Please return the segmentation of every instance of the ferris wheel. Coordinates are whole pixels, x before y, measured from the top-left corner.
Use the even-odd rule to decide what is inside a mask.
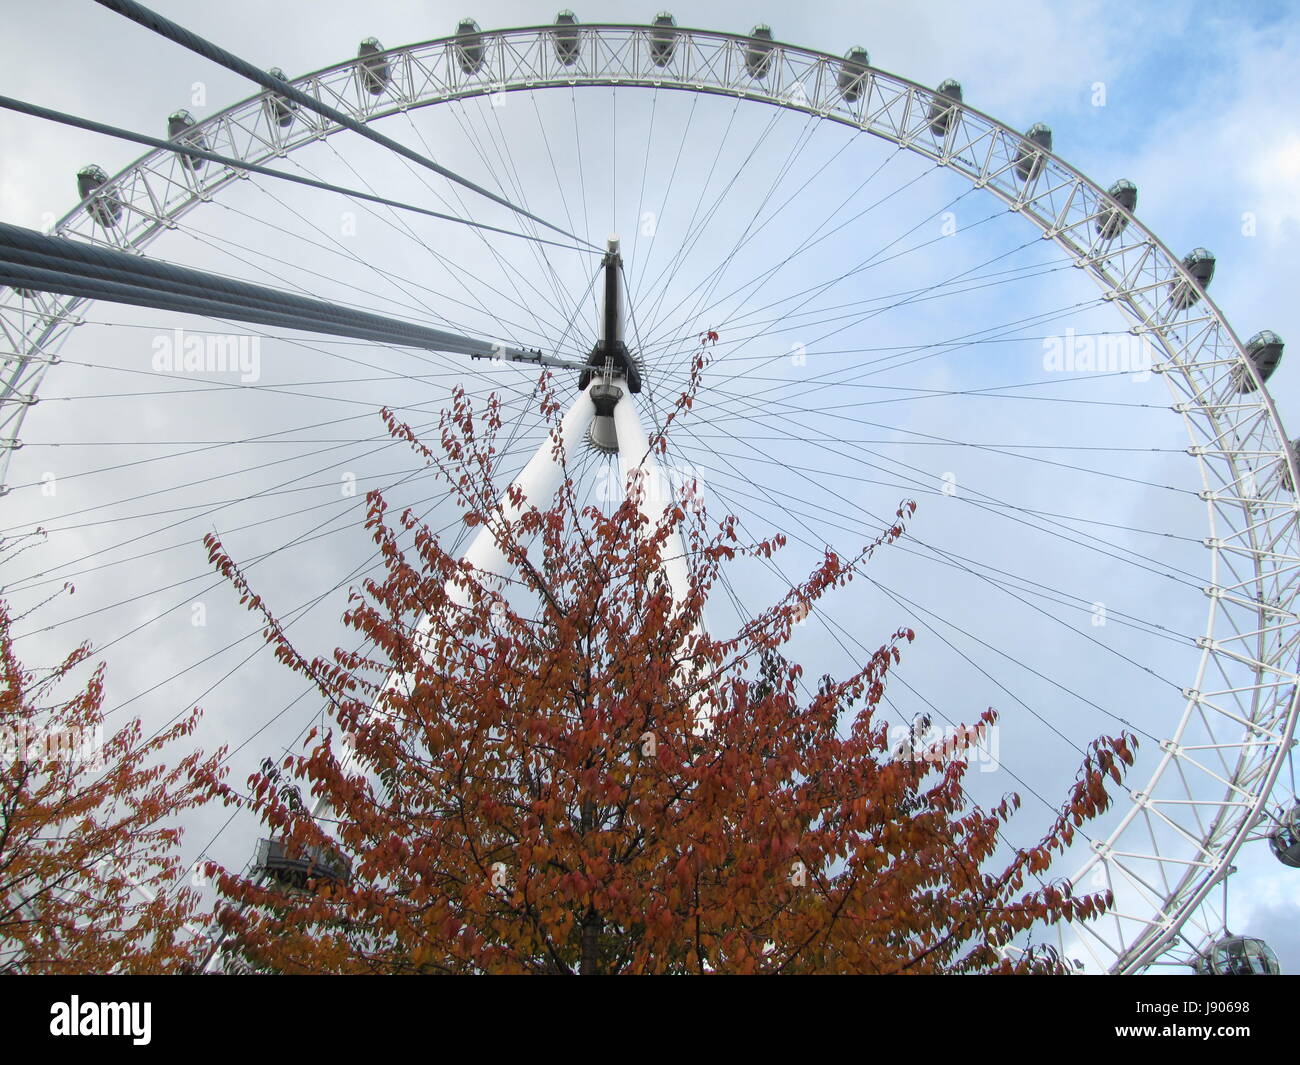
[[[451,36],[396,49],[367,38],[352,59],[293,80],[272,69],[254,95],[204,119],[178,108],[151,150],[115,176],[89,165],[75,176],[80,203],[43,237],[5,226],[0,302],[6,352],[0,447],[9,536],[40,524],[49,541],[5,593],[38,598],[68,579],[91,604],[69,610],[49,632],[93,630],[129,658],[134,694],[113,706],[158,722],[199,702],[223,722],[239,768],[302,735],[317,718],[306,693],[283,686],[238,611],[225,609],[198,539],[215,527],[307,640],[329,641],[346,589],[377,566],[356,520],[368,487],[410,506],[488,572],[507,568],[487,538],[462,545],[453,507],[375,424],[383,406],[427,430],[457,385],[479,400],[496,393],[508,418],[497,480],[545,501],[564,474],[536,405],[539,369],[549,371],[567,404],[560,430],[567,471],[589,500],[613,505],[637,465],[655,482],[649,506],[695,491],[754,536],[787,533],[794,557],[737,575],[710,606],[709,626],[724,630],[828,546],[851,551],[906,497],[920,500],[917,521],[861,592],[818,606],[794,636],[801,662],[835,673],[904,619],[919,638],[884,706],[901,730],[1000,709],[999,743],[974,775],[976,789],[1023,790],[1049,809],[1095,734],[1123,726],[1143,744],[1117,808],[1071,849],[1073,885],[1116,895],[1109,915],[1061,932],[1060,948],[1084,969],[1124,974],[1172,964],[1207,972],[1276,972],[1268,946],[1227,930],[1227,881],[1241,855],[1265,852],[1300,868],[1300,814],[1290,769],[1297,712],[1297,459],[1265,384],[1282,360],[1283,339],[1264,329],[1241,341],[1207,295],[1215,260],[1203,247],[1177,256],[1136,218],[1138,188],[1124,179],[1101,188],[1058,157],[1046,124],[1018,132],[973,108],[955,80],[930,88],[875,68],[860,46],[837,56],[778,42],[767,25],[739,35],[680,27],[664,12],[647,25],[583,25],[567,10],[548,25],[486,31],[467,18]],[[662,427],[703,339],[712,355],[695,408],[658,463],[645,463],[647,427]],[[196,859],[246,850],[251,825],[202,824]],[[258,868],[292,864],[263,844]]]

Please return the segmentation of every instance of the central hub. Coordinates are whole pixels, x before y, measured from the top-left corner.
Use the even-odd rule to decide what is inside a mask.
[[[639,369],[624,340],[625,311],[619,238],[611,235],[602,264],[604,279],[604,300],[599,339],[590,354],[579,380],[580,389],[587,390],[596,412],[588,431],[588,440],[595,449],[607,454],[618,454],[619,443],[614,410],[626,391],[634,394],[642,391]]]
[[[587,367],[580,376],[579,387],[584,390],[598,373],[625,379],[629,393],[637,394],[642,390],[638,367],[624,340],[624,298],[622,289],[620,243],[618,236],[610,236],[607,246],[607,253],[602,262],[604,274],[604,301],[600,338],[588,356]]]

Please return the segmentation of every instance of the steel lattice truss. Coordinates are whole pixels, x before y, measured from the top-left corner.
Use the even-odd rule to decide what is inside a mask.
[[[1297,464],[1271,399],[1237,337],[1208,297],[1182,308],[1170,295],[1177,285],[1195,285],[1177,257],[1094,183],[1025,136],[940,93],[869,66],[847,68],[839,57],[777,43],[770,45],[761,78],[751,75],[745,58],[755,39],[704,31],[619,25],[579,26],[576,56],[563,63],[552,26],[475,34],[482,62],[467,74],[463,36],[385,52],[391,79],[379,97],[368,92],[361,60],[353,60],[292,81],[293,86],[363,122],[415,108],[494,93],[577,86],[639,86],[727,95],[801,111],[875,135],[955,171],[1017,211],[1090,273],[1136,334],[1163,352],[1160,366],[1187,429],[1202,476],[1211,562],[1207,620],[1196,677],[1184,689],[1185,707],[1154,772],[1108,840],[1094,842],[1092,855],[1071,881],[1096,885],[1099,873],[1116,894],[1116,909],[1081,933],[1095,964],[1116,973],[1195,953],[1223,927],[1208,895],[1230,870],[1230,860],[1270,811],[1270,793],[1293,740],[1300,633],[1295,607],[1300,560],[1297,554]],[[243,174],[227,167],[188,168],[179,154],[160,150],[147,154],[112,178],[56,225],[55,233],[70,239],[137,251]],[[0,477],[55,352],[86,301],[40,293],[26,299],[7,289],[0,296],[0,318],[7,369],[0,404]],[[340,130],[336,124],[298,108],[288,129],[277,124],[271,94],[260,93],[188,129],[208,150],[262,164]],[[120,221],[106,228],[97,218],[97,205],[120,206]],[[671,57],[662,61],[665,33],[671,34]]]

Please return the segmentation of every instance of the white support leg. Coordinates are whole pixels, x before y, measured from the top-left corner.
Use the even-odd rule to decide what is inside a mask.
[[[502,496],[501,503],[506,520],[514,522],[532,505],[542,509],[550,505],[563,480],[564,466],[576,452],[595,415],[595,409],[587,388],[576,397],[560,422],[560,453],[556,455],[550,433],[512,485],[522,492],[522,506],[516,507],[509,500],[509,492]],[[482,525],[463,557],[477,570],[504,578],[512,571],[513,565],[497,543],[491,527]],[[454,587],[449,590],[460,607],[468,606],[468,598],[462,589]]]
[[[630,394],[625,394],[615,406],[613,414],[618,440],[620,471],[625,492],[630,490],[635,478],[640,478],[642,490],[639,506],[641,513],[647,518],[650,532],[660,524],[671,501],[668,483],[656,459],[650,452],[650,445]],[[680,603],[685,597],[690,581],[683,542],[678,531],[674,530],[665,543],[662,560],[675,603]]]
[[[584,389],[569,407],[560,423],[560,448],[557,455],[552,437],[549,432],[531,459],[512,484],[522,491],[522,506],[517,507],[509,501],[509,491],[502,496],[501,503],[506,521],[516,521],[529,505],[543,508],[550,505],[563,480],[565,463],[575,454],[595,415],[595,409],[588,389]],[[507,577],[514,567],[498,544],[490,527],[482,525],[463,556],[477,571],[497,577]],[[347,740],[338,757],[345,772],[360,772],[361,768]],[[218,969],[218,949],[224,939],[224,935],[216,937],[203,969],[212,973]],[[312,805],[311,816],[319,820],[330,810],[327,797],[321,796]],[[468,605],[468,595],[453,583],[448,590],[454,602],[462,608]],[[417,639],[424,639],[430,627],[430,618],[425,614],[417,623]],[[390,690],[402,683],[402,676],[394,669],[386,679],[385,689]]]
[[[563,480],[565,465],[575,454],[595,415],[595,409],[588,389],[583,389],[562,417],[559,428],[559,450],[557,454],[552,436],[549,432],[525,467],[510,486],[521,491],[521,506],[510,503],[511,490],[504,493],[500,500],[505,520],[515,522],[529,506],[544,508],[550,505]],[[484,523],[479,529],[462,557],[480,573],[492,578],[505,578],[514,569],[513,564],[498,544],[491,527]],[[469,605],[469,596],[462,587],[450,582],[446,590],[456,606],[463,609]],[[426,614],[417,621],[416,640],[426,639],[433,620]],[[352,771],[358,767],[351,749],[345,749],[342,759],[345,769]],[[392,690],[402,682],[402,676],[394,669],[386,679],[385,690]],[[313,816],[319,816],[328,805],[322,797],[313,807]]]

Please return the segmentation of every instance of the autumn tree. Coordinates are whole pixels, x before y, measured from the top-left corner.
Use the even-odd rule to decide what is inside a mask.
[[[197,894],[176,884],[181,871],[177,818],[204,800],[194,781],[201,769],[204,780],[220,779],[220,752],[207,760],[197,751],[168,763],[179,741],[192,733],[200,717],[197,711],[147,739],[138,719],[109,732],[102,712],[106,668],[101,662],[77,691],[65,696],[75,673],[91,659],[90,646],[80,645],[54,667],[37,673],[23,667],[15,651],[11,607],[0,599],[0,974],[176,973],[194,963],[207,917],[197,911]]]
[[[393,518],[379,492],[369,495],[368,523],[385,571],[353,592],[345,624],[365,638],[367,650],[309,658],[299,651],[216,536],[207,541],[212,560],[263,622],[278,659],[314,684],[333,715],[331,728],[311,733],[302,752],[250,777],[246,790],[211,781],[212,795],[254,810],[283,849],[300,857],[311,874],[294,882],[212,868],[226,903],[219,915],[228,948],[248,966],[281,973],[908,973],[1058,971],[1053,951],[1035,947],[1008,962],[997,949],[1052,922],[1090,919],[1109,904],[1106,895],[1076,895],[1045,875],[1078,826],[1108,807],[1105,779],[1132,762],[1133,737],[1099,738],[1039,842],[994,860],[1017,797],[983,810],[963,790],[967,752],[997,720],[991,709],[950,747],[891,758],[887,725],[877,711],[888,677],[915,633],[900,627],[849,676],[824,679],[804,696],[801,666],[781,657],[794,625],[820,598],[858,578],[873,555],[901,537],[916,504],[904,502],[892,523],[850,558],[829,551],[801,583],[725,637],[704,631],[701,609],[726,567],[779,553],[784,539],[745,542],[732,516],[713,524],[700,503],[671,505],[658,523],[643,514],[636,488],[612,513],[579,507],[571,480],[553,501],[510,518],[492,478],[501,416],[495,399],[479,411],[458,391],[432,448],[387,411],[388,428],[446,482],[470,526],[488,528],[517,569],[511,585],[458,561],[410,511]],[[676,531],[691,561],[688,589],[676,595],[664,576],[664,553]],[[652,451],[662,453],[676,420],[687,416],[704,366],[703,355]],[[558,405],[544,378],[542,409],[555,427]],[[308,802],[285,800],[284,779],[297,780]]]

